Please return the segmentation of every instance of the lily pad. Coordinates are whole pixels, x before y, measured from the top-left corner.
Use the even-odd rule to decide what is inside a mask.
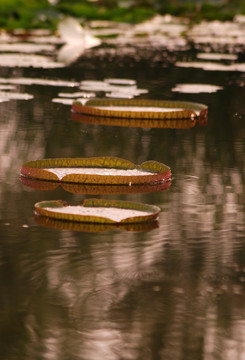
[[[0,99],[3,99],[4,101],[13,100],[29,100],[34,98],[34,96],[30,94],[25,93],[21,93],[5,91],[0,91]]]
[[[153,221],[157,219],[161,209],[157,206],[139,203],[115,200],[93,199],[87,199],[82,202],[82,204],[73,206],[58,200],[52,201],[43,201],[35,204],[35,210],[37,214],[51,218],[63,220],[93,223],[136,223]]]
[[[131,98],[143,94],[148,93],[148,89],[141,89],[137,87],[136,82],[133,82],[128,79],[105,79],[104,81],[92,80],[85,80],[81,82],[80,89],[84,91],[103,92],[106,97],[110,97],[114,96],[114,98],[126,98],[124,97]]]
[[[131,86],[136,85],[136,81],[133,79],[128,79],[112,78],[107,78],[109,79],[104,79],[104,81],[110,84],[116,85],[127,86],[127,85]]]
[[[188,62],[182,61],[184,62],[177,62],[176,61],[175,66],[179,67],[188,68],[194,68],[201,69],[205,71],[232,71],[245,72],[245,64],[243,63],[223,64],[218,62],[198,61]]]
[[[82,113],[87,115],[109,117],[136,119],[156,119],[160,120],[165,119],[190,119],[197,118],[200,116],[206,116],[207,112],[207,106],[203,104],[190,102],[178,101],[151,100],[147,99],[101,99],[91,99],[83,103],[76,101],[72,104],[72,111],[78,113]]]
[[[21,171],[21,175],[26,177],[57,182],[88,184],[104,184],[129,185],[129,186],[137,184],[153,184],[160,183],[171,178],[171,171],[169,167],[161,163],[154,161],[146,161],[140,165],[136,165],[130,161],[115,157],[93,157],[91,158],[68,158],[44,159],[26,162],[22,166]]]
[[[193,94],[202,93],[213,93],[218,91],[219,90],[223,89],[223,87],[209,84],[177,84],[172,90],[173,92],[190,93],[195,93]]]
[[[236,54],[217,53],[216,53],[198,53],[197,56],[198,59],[209,60],[216,60],[218,61],[223,60],[229,60],[233,61],[238,59],[238,55]]]
[[[65,66],[61,63],[53,61],[52,57],[49,56],[28,54],[14,53],[9,54],[5,53],[7,54],[0,54],[0,66],[5,67],[17,67],[32,68],[30,67],[36,68],[51,69],[64,67]]]
[[[30,78],[26,77],[14,78],[8,78],[0,77],[0,83],[7,84],[26,85],[37,85],[46,86],[65,87],[69,87],[73,88],[79,86],[78,82],[62,80],[56,80],[37,78]]]

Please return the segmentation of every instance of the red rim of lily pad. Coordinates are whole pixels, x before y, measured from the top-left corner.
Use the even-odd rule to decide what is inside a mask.
[[[171,171],[169,167],[159,162],[150,160],[138,165],[135,164],[127,160],[115,157],[92,157],[90,158],[67,158],[45,159],[30,161],[23,164],[20,172],[22,176],[35,179],[52,181],[55,182],[60,182],[86,184],[124,185],[147,184],[156,184],[170,179],[171,175]],[[90,168],[107,169],[130,170],[128,171],[139,170],[142,174],[134,175],[111,175],[72,173],[72,168]],[[70,173],[60,178],[51,170],[55,168],[68,168]]]
[[[188,129],[193,127],[197,124],[197,119],[159,119],[153,119],[123,118],[119,118],[99,116],[88,115],[81,113],[72,112],[71,116],[72,120],[88,124],[104,125],[109,126],[133,127],[152,128],[156,128],[179,129]]]
[[[88,115],[119,118],[142,119],[149,119],[151,120],[156,119],[160,120],[165,119],[193,119],[206,116],[208,110],[207,105],[193,102],[161,100],[141,99],[110,99],[97,98],[88,100],[84,103],[75,100],[72,105],[72,111],[76,113],[80,113]],[[125,110],[118,110],[117,107],[125,107]],[[155,112],[153,108],[162,108],[162,111],[159,109]],[[138,110],[141,106],[143,110]]]
[[[158,221],[153,221],[138,223],[121,223],[117,224],[107,223],[91,223],[87,222],[67,221],[60,220],[47,217],[46,216],[36,215],[35,218],[35,222],[39,225],[44,227],[51,228],[59,230],[65,230],[83,232],[88,232],[93,233],[110,231],[118,228],[125,231],[136,232],[143,232],[150,231],[159,227]]]
[[[63,182],[61,183],[50,181],[28,178],[20,175],[20,179],[23,185],[27,186],[27,187],[42,191],[50,191],[54,190],[60,186],[66,191],[71,193],[78,194],[95,195],[126,194],[130,194],[154,192],[167,190],[171,185],[171,179],[166,180],[166,181],[154,184],[144,184],[128,186],[122,185],[103,185],[91,184],[67,183]]]
[[[42,201],[35,204],[35,212],[39,215],[59,220],[83,222],[87,223],[120,224],[149,222],[157,220],[160,210],[158,206],[134,202],[118,200],[92,199],[86,199],[79,205],[73,206],[72,209],[76,208],[77,212],[73,213],[69,204],[60,200]],[[117,209],[122,210],[121,213],[125,210],[129,210],[129,214],[125,214],[117,220],[113,214]],[[93,209],[96,211],[92,214],[91,211],[86,212],[86,210],[90,210]],[[105,210],[110,210],[109,214]]]

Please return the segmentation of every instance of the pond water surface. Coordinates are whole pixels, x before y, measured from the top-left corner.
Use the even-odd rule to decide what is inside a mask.
[[[11,360],[24,359],[95,360],[148,360],[245,359],[245,97],[245,70],[225,68],[216,70],[199,67],[176,66],[175,62],[199,61],[195,49],[172,53],[164,51],[148,53],[145,59],[126,55],[119,58],[97,52],[92,56],[86,56],[69,67],[50,68],[1,66],[0,70],[1,84],[9,87],[5,91],[26,94],[26,98],[0,102],[0,358]],[[51,190],[40,190],[25,185],[20,181],[19,170],[23,162],[44,158],[63,157],[88,157],[93,156],[117,156],[139,164],[147,160],[156,160],[170,166],[172,173],[171,186],[160,191],[97,195],[68,191],[59,186]],[[80,85],[83,80],[103,81],[108,78],[133,79],[138,88],[149,90],[138,96],[146,98],[194,101],[208,105],[208,122],[192,124],[184,129],[132,127],[88,123],[73,118],[69,102],[59,102],[60,94],[81,92]],[[60,228],[61,224],[39,224],[34,215],[34,203],[44,200],[61,199],[75,205],[89,197],[128,200],[156,205],[161,208],[158,224],[152,228]],[[234,61],[242,63],[243,55],[239,53],[240,58]],[[199,90],[194,87],[188,84],[201,84]],[[229,59],[223,61],[223,65],[230,65]],[[50,80],[46,83],[35,79]]]

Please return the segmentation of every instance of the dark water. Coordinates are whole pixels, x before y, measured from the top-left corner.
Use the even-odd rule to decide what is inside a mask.
[[[0,304],[0,358],[10,360],[21,359],[148,360],[245,359],[245,106],[244,72],[221,72],[179,68],[165,62],[113,61],[106,59],[80,62],[69,68],[52,70],[0,68],[1,77],[27,77],[81,81],[85,79],[101,80],[110,77],[135,79],[139,88],[147,88],[150,92],[143,97],[162,99],[178,99],[208,104],[209,112],[206,126],[198,124],[188,129],[132,128],[81,123],[72,119],[69,106],[52,102],[59,92],[74,91],[65,87],[17,85],[18,91],[34,94],[34,100],[13,100],[0,104]],[[33,159],[52,157],[82,157],[103,155],[119,156],[137,164],[150,159],[165,163],[171,167],[173,178],[169,190],[148,193],[101,195],[95,197],[116,198],[155,204],[161,208],[158,227],[139,231],[115,228],[99,232],[65,230],[42,226],[34,221],[34,202],[49,199],[64,199],[74,204],[94,195],[75,194],[58,187],[51,191],[41,191],[23,185],[19,178],[19,170],[23,162]],[[215,93],[185,94],[170,92],[176,83],[191,83],[216,84],[224,88]]]

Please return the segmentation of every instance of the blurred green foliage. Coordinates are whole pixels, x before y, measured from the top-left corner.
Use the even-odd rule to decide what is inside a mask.
[[[46,28],[55,29],[58,22],[62,15],[70,15],[85,21],[87,20],[98,19],[136,23],[147,19],[151,17],[156,13],[163,14],[169,14],[177,16],[185,16],[196,22],[204,19],[211,20],[215,19],[224,20],[231,20],[235,14],[240,13],[245,14],[245,5],[244,0],[225,0],[221,1],[213,0],[137,0],[65,0],[59,0],[53,3],[47,0],[0,0],[0,28],[10,29],[21,28],[27,29],[34,28]]]

